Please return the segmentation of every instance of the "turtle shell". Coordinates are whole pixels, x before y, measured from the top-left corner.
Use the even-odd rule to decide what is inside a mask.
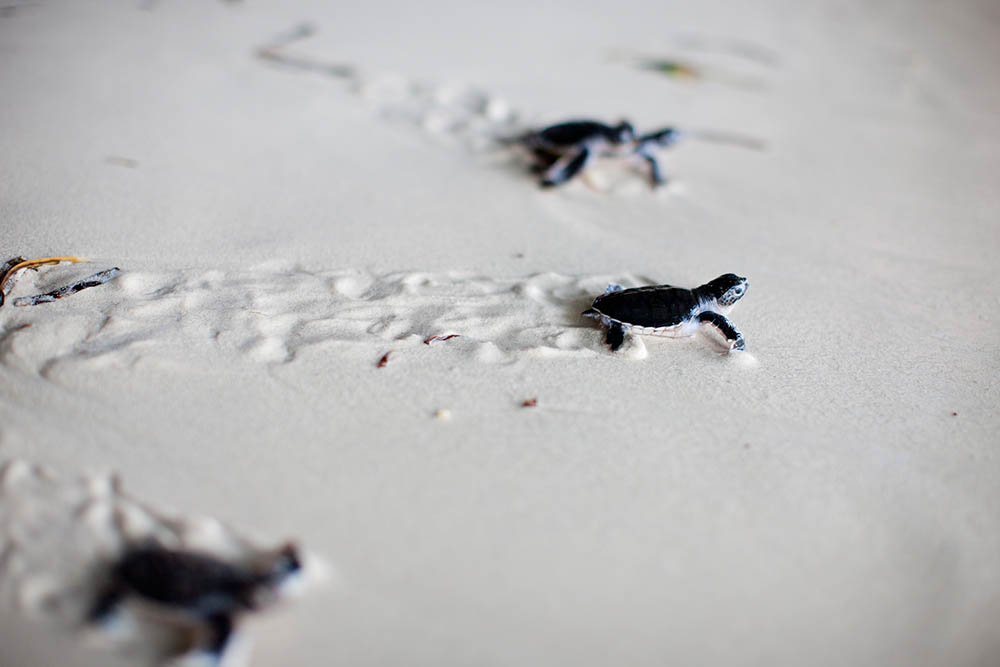
[[[221,609],[234,609],[240,606],[240,594],[249,591],[256,581],[251,573],[206,555],[192,552],[172,551],[156,546],[146,546],[129,553],[116,565],[115,572],[118,580],[140,596],[170,605],[195,608],[210,601]]]
[[[536,136],[537,141],[543,144],[551,146],[569,147],[596,136],[607,134],[609,130],[608,125],[595,121],[571,121],[548,127],[538,132]]]
[[[647,286],[609,292],[596,298],[593,304],[593,309],[613,320],[636,327],[661,328],[676,326],[691,319],[700,304],[698,299],[690,289],[680,288],[667,285]]]

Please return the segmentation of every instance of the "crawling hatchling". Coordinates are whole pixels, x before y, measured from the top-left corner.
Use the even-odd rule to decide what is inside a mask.
[[[693,335],[704,325],[712,325],[724,335],[731,350],[745,350],[745,338],[726,316],[735,304],[745,294],[749,284],[746,278],[731,273],[720,276],[699,287],[688,289],[668,285],[646,286],[628,289],[612,284],[582,315],[600,320],[607,328],[606,341],[612,351],[617,351],[623,344],[626,333],[680,337]]]
[[[179,622],[203,627],[208,637],[202,649],[218,664],[223,660],[227,646],[234,632],[237,619],[242,613],[259,609],[275,600],[282,585],[301,570],[301,563],[297,549],[293,544],[287,544],[257,563],[247,565],[230,563],[200,552],[167,548],[151,541],[129,548],[110,569],[107,582],[101,590],[89,614],[90,622],[104,623],[127,597],[137,598],[151,604]]]
[[[614,125],[609,125],[595,120],[574,120],[549,126],[523,135],[518,140],[530,153],[534,160],[533,171],[541,176],[541,187],[553,187],[567,182],[580,173],[595,157],[604,156],[630,157],[637,156],[643,159],[649,167],[650,180],[653,187],[665,184],[655,153],[656,148],[672,145],[681,135],[677,129],[668,127],[638,137],[631,123],[624,120]]]

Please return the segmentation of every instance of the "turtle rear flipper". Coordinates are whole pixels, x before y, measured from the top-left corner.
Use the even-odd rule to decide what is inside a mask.
[[[113,615],[124,598],[125,592],[118,584],[110,585],[103,589],[88,611],[86,618],[87,622],[98,624],[106,623]]]
[[[233,616],[226,614],[217,614],[208,617],[207,621],[209,626],[210,634],[206,648],[207,652],[214,658],[214,664],[219,665],[223,664],[227,649],[233,636],[235,628]]]
[[[614,352],[621,348],[624,342],[625,331],[623,326],[619,323],[613,323],[609,325],[606,335],[605,342],[610,348],[612,352]]]
[[[540,185],[544,188],[554,187],[570,180],[581,171],[591,158],[592,154],[589,148],[583,147],[575,152],[571,152],[557,160],[544,172]]]

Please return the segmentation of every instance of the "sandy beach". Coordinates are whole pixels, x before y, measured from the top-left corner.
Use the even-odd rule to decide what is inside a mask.
[[[231,560],[295,541],[306,558],[302,589],[277,606],[243,618],[231,665],[719,665],[984,666],[1000,664],[1000,347],[1000,223],[1000,11],[995,3],[705,2],[404,3],[144,1],[88,3],[10,1],[0,11],[0,260],[68,255],[91,260],[20,272],[0,313],[0,662],[5,666],[149,664],[155,646],[135,631],[107,632],[81,623],[101,571],[129,544],[148,536]],[[730,315],[746,337],[746,351],[728,351],[712,330],[683,339],[632,336],[612,354],[600,326],[579,315],[610,284],[694,287],[729,271],[750,278],[749,290]],[[640,133],[675,126],[687,136],[659,156],[668,185],[653,190],[641,164],[602,159],[564,187],[543,189],[501,137],[573,118],[631,121]],[[19,308],[13,299],[43,293],[112,266],[122,270],[114,280],[51,303]]]

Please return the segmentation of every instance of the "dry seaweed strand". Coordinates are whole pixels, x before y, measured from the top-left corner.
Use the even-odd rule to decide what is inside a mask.
[[[12,279],[16,273],[26,269],[47,265],[54,265],[63,262],[81,263],[89,261],[82,258],[71,256],[54,256],[50,257],[26,260],[22,257],[17,257],[10,260],[4,265],[4,271],[0,283],[0,307],[4,304],[6,295],[9,291],[8,284]]]
[[[639,68],[658,72],[674,78],[686,78],[693,79],[702,77],[700,71],[691,65],[682,62],[671,60],[655,59],[641,61],[638,65]]]
[[[97,286],[110,281],[120,274],[120,268],[114,267],[109,269],[99,272],[85,278],[43,294],[26,297],[19,297],[13,301],[13,306],[18,307],[38,305],[42,303],[48,303],[91,287]]]
[[[26,261],[23,257],[18,256],[7,261],[0,269],[0,276],[3,276],[0,280],[0,306],[2,306],[4,301],[4,297],[6,293],[6,286],[7,280],[11,273],[14,267]]]
[[[752,91],[760,91],[767,89],[767,81],[759,76],[741,73],[730,69],[697,64],[685,58],[666,57],[637,53],[627,50],[616,50],[609,54],[611,61],[625,64],[630,67],[654,73],[679,82],[710,81]],[[773,67],[773,63],[764,62],[755,58],[750,58],[759,62]]]
[[[44,294],[18,298],[13,301],[13,306],[31,306],[50,302],[91,287],[106,283],[119,275],[121,270],[117,267],[113,267]],[[27,260],[22,257],[13,258],[4,264],[0,281],[0,306],[4,305],[7,295],[12,288],[15,277],[19,272],[28,269],[35,269],[41,266],[54,265],[64,262],[83,263],[90,261],[83,258],[72,256],[54,256]]]

